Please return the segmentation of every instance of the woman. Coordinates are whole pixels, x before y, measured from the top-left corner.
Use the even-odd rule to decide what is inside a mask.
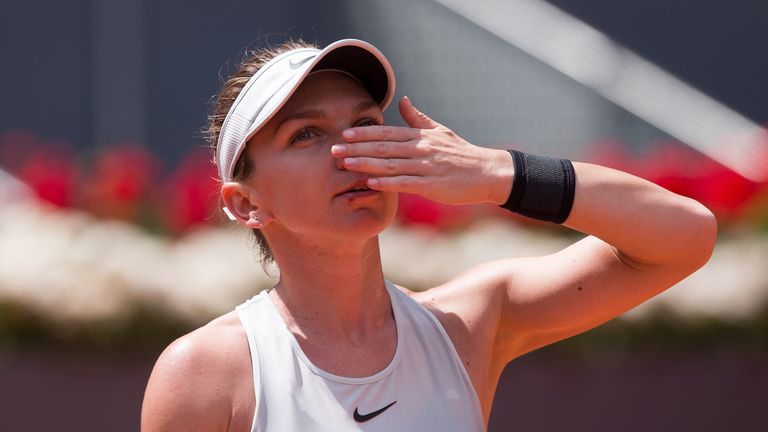
[[[618,315],[683,279],[708,261],[715,241],[716,223],[711,213],[698,203],[627,174],[599,166],[473,146],[413,107],[407,97],[399,100],[399,110],[409,128],[383,126],[383,112],[395,93],[391,66],[380,52],[363,41],[343,40],[321,50],[293,43],[249,57],[220,93],[211,126],[216,161],[222,181],[221,193],[228,215],[255,232],[265,258],[274,260],[281,271],[278,284],[223,316],[172,343],[159,358],[148,384],[143,407],[143,431],[183,430],[276,431],[301,430],[415,430],[466,431],[485,430],[499,376],[508,362],[530,351],[590,329]],[[449,204],[494,203],[531,217],[556,222],[589,235],[554,255],[490,262],[467,271],[443,285],[418,293],[391,284],[383,277],[377,235],[394,221],[397,192],[415,193]]]

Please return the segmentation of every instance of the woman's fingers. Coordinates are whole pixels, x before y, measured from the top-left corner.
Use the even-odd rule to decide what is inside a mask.
[[[427,181],[425,178],[417,176],[402,175],[398,176],[373,178],[368,179],[368,184],[369,188],[380,191],[395,192],[418,194],[423,194]]]
[[[436,201],[453,204],[466,204],[484,202],[502,203],[508,196],[513,172],[510,155],[506,151],[481,148],[473,145],[413,107],[409,100],[404,98],[400,103],[401,116],[411,128],[384,126],[370,126],[348,129],[343,132],[345,142],[332,145],[331,155],[341,161],[345,169],[366,174],[372,177],[368,181],[369,188],[385,191],[415,193]]]
[[[344,131],[343,136],[346,141],[350,143],[354,143],[370,141],[390,141],[403,142],[417,140],[421,137],[422,130],[427,130],[445,127],[433,120],[428,116],[414,107],[409,99],[404,96],[399,103],[400,114],[403,119],[410,127],[386,126],[367,126],[351,128]]]
[[[414,157],[422,154],[416,142],[406,141],[408,142],[386,141],[371,141],[367,142],[359,142],[352,144],[336,144],[331,147],[331,152],[334,157],[366,157],[389,158],[405,158]]]
[[[363,126],[347,129],[343,132],[343,136],[346,141],[350,143],[355,143],[369,141],[390,141],[403,142],[418,139],[420,135],[420,130],[418,129],[394,126]]]
[[[432,163],[428,160],[416,159],[383,158],[361,157],[347,157],[343,159],[344,167],[351,171],[356,171],[376,175],[394,176],[399,175],[416,175],[418,176],[430,174],[430,170]]]
[[[443,126],[438,123],[422,112],[414,107],[410,100],[407,96],[403,96],[400,100],[399,105],[399,110],[402,118],[411,128],[428,129],[434,129]]]

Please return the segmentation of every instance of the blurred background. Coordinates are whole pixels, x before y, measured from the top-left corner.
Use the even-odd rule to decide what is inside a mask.
[[[408,95],[418,107],[474,144],[523,150],[593,162],[622,169],[699,200],[715,212],[721,225],[718,244],[711,263],[682,283],[609,324],[510,363],[499,385],[490,424],[490,431],[764,430],[768,365],[768,144],[764,128],[768,122],[767,3],[757,0],[704,1],[514,0],[332,0],[234,1],[29,0],[4,3],[0,9],[0,217],[0,430],[137,430],[144,387],[155,359],[168,343],[275,283],[276,269],[262,269],[244,231],[225,222],[218,212],[216,176],[203,134],[210,101],[245,51],[295,38],[326,44],[348,36],[371,41],[391,59],[398,78],[398,96]],[[392,281],[416,289],[428,288],[475,264],[497,258],[552,253],[580,237],[559,227],[532,222],[487,206],[449,207],[402,195],[397,224],[381,236],[385,272]],[[402,124],[395,109],[389,110],[388,122]]]

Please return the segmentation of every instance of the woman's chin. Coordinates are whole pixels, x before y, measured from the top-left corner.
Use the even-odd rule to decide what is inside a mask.
[[[386,229],[393,223],[395,215],[367,214],[369,215],[355,215],[355,217],[347,218],[335,227],[334,231],[336,235],[346,235],[364,238],[368,238],[378,235]]]
[[[394,205],[380,206],[373,208],[361,208],[349,211],[334,212],[316,217],[311,217],[307,214],[303,215],[300,220],[284,221],[283,227],[297,235],[305,238],[316,237],[329,237],[341,242],[365,240],[378,235],[392,225],[395,219],[397,206],[395,201]]]

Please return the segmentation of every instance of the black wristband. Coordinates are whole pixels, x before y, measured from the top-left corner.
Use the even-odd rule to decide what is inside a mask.
[[[501,207],[531,218],[557,223],[563,223],[568,217],[572,208],[575,192],[575,174],[572,162],[566,159],[559,159],[529,154],[513,150],[508,150],[513,159],[515,172],[514,184],[508,199]]]

